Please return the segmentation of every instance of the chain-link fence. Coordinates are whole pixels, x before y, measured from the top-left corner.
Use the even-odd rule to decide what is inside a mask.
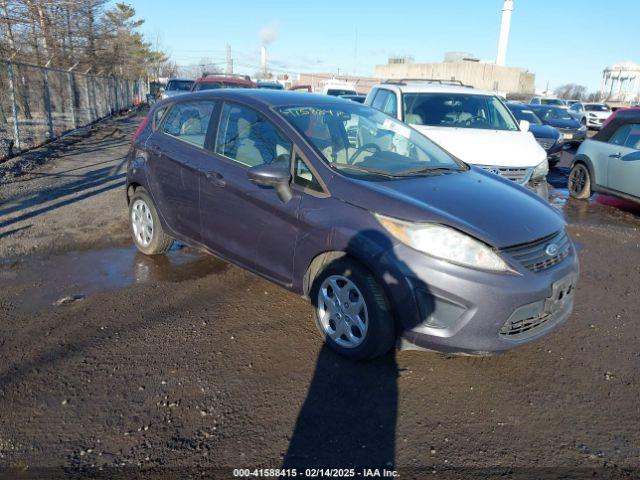
[[[85,126],[114,113],[132,107],[146,100],[147,82],[142,80],[131,80],[112,77],[104,77],[4,60],[0,60],[0,161],[8,157],[43,144],[77,128]]]

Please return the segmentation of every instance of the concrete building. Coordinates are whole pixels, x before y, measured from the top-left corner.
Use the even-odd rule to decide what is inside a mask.
[[[446,53],[445,59],[456,60],[437,63],[391,63],[375,66],[375,77],[386,79],[415,78],[450,80],[458,80],[467,85],[482,89],[513,94],[533,94],[535,90],[535,75],[524,68],[508,67],[479,61],[469,54]]]
[[[640,103],[640,64],[632,62],[624,62],[610,65],[604,69],[601,83],[600,98],[603,101],[613,106],[622,106]]]

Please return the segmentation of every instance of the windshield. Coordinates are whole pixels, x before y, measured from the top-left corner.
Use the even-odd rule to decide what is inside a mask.
[[[565,110],[561,108],[552,106],[548,107],[541,107],[537,106],[532,108],[537,115],[544,121],[563,120],[573,120],[573,117]]]
[[[516,131],[518,127],[506,108],[498,98],[492,95],[432,93],[407,93],[403,95],[404,101],[404,119],[408,124],[447,127]]]
[[[327,90],[327,95],[335,96],[348,95],[357,95],[357,93],[355,90],[347,89],[337,89],[331,88]]]
[[[599,104],[586,104],[585,107],[585,111],[602,112],[609,112],[609,108],[605,105]]]
[[[530,109],[514,107],[510,109],[516,119],[519,121],[525,120],[534,125],[542,125],[543,123],[541,119]]]
[[[543,105],[560,106],[566,106],[566,104],[563,100],[559,99],[542,99],[541,102]]]
[[[165,91],[189,91],[191,87],[194,82],[189,80],[170,80],[167,85]]]
[[[406,177],[437,174],[445,170],[454,170],[459,171],[468,168],[463,163],[455,160],[439,147],[425,137],[406,125],[372,108],[353,103],[345,105],[311,106],[292,106],[278,108],[279,112],[314,146],[330,166],[351,175],[369,177]]]

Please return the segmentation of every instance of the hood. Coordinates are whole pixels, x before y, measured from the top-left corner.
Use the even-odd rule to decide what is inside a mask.
[[[556,128],[571,129],[579,129],[582,125],[576,120],[570,119],[572,120],[547,119],[549,120],[545,120],[545,124],[549,125]]]
[[[596,118],[605,120],[608,119],[612,112],[608,111],[607,112],[599,111],[586,111],[585,114],[586,117]],[[595,117],[591,116],[595,114]]]
[[[537,138],[546,138],[559,139],[560,135],[559,131],[555,128],[551,126],[547,125],[543,125],[531,124],[530,127],[530,132]]]
[[[451,226],[485,242],[494,247],[501,248],[530,242],[552,234],[564,228],[564,221],[558,213],[533,193],[508,181],[473,166],[469,171],[434,176],[380,181],[367,181],[341,178],[331,186],[332,194],[344,201],[368,210],[388,216],[414,222],[436,222]]]
[[[546,153],[539,145],[530,132],[462,128],[440,127],[410,125],[452,154],[463,161],[470,164],[479,165],[509,167],[534,167],[546,159]]]

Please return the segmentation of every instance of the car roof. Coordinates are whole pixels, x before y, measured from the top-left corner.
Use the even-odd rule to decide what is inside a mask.
[[[454,93],[472,95],[489,95],[493,96],[497,95],[493,92],[483,90],[479,90],[469,86],[449,85],[445,85],[434,83],[430,83],[427,81],[405,81],[402,83],[381,83],[374,86],[373,88],[397,89],[404,93],[446,93],[450,94]]]
[[[159,102],[161,104],[179,101],[180,102],[187,101],[190,99],[224,99],[241,101],[275,107],[295,105],[298,106],[331,105],[336,104],[353,106],[354,102],[339,97],[313,93],[297,91],[264,89],[228,88],[223,89],[207,90],[187,93]]]
[[[557,105],[541,104],[527,104],[527,106],[532,108],[535,109],[555,109],[565,111],[565,108],[562,107]]]
[[[194,82],[198,84],[205,83],[209,83],[222,82],[230,84],[233,83],[240,85],[253,85],[253,81],[240,77],[220,75],[206,75],[208,76],[200,77]]]

